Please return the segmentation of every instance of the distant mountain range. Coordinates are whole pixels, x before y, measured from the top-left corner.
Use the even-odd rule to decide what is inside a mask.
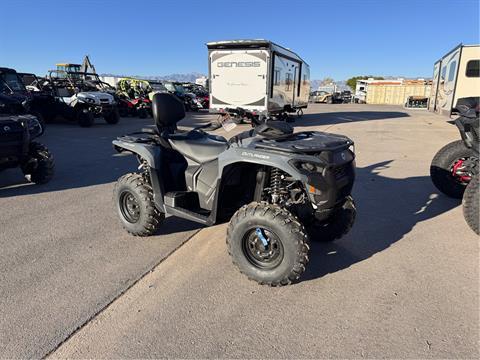
[[[150,76],[134,75],[102,74],[100,76],[124,77],[129,77],[141,79],[152,80],[157,80],[185,82],[190,82],[194,83],[197,78],[205,76],[204,74],[195,72],[190,73],[180,74],[173,74],[161,76]]]
[[[206,76],[206,75],[201,73],[195,72],[190,72],[192,73],[174,74],[159,76],[153,76],[129,75],[107,74],[101,74],[101,76],[129,77],[151,80],[162,80],[166,81],[168,80],[172,81],[187,82],[195,83],[195,79]],[[345,80],[343,80],[334,82],[338,91],[349,90]],[[314,90],[318,89],[321,86],[322,80],[312,79],[311,82],[311,89]],[[385,76],[384,79],[395,79],[399,78],[399,76]]]

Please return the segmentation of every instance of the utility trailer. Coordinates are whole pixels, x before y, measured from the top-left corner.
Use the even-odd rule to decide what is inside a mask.
[[[294,52],[267,40],[231,40],[206,43],[209,53],[209,75],[210,111],[214,112],[237,108],[264,115],[277,115],[295,112],[307,107],[310,93],[310,73],[309,66]]]
[[[476,97],[480,96],[480,45],[467,45],[459,44],[434,64],[432,89],[428,106],[428,110],[442,115],[450,116],[457,113],[455,107],[459,98]]]

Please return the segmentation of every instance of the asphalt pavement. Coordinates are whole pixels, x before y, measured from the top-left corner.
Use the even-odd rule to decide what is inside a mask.
[[[16,183],[22,180],[21,173],[10,171],[0,178],[0,247],[0,357],[105,358],[362,358],[478,358],[479,320],[479,241],[464,222],[459,201],[447,198],[435,189],[428,176],[429,164],[437,149],[459,137],[456,128],[440,117],[421,110],[405,110],[400,107],[359,105],[311,105],[304,117],[296,122],[297,130],[326,130],[348,135],[356,142],[357,176],[354,192],[358,213],[356,224],[346,237],[332,244],[313,244],[307,271],[299,283],[286,287],[270,288],[249,281],[233,267],[225,247],[225,225],[201,229],[189,222],[169,217],[157,236],[149,238],[132,238],[121,229],[113,211],[111,196],[114,179],[136,167],[134,158],[115,154],[110,145],[113,137],[148,124],[151,120],[125,119],[117,126],[98,125],[90,130],[64,124],[52,124],[43,140],[53,151],[57,160],[57,175],[51,183],[43,186]],[[194,114],[184,123],[190,126],[210,120],[213,116]],[[242,124],[234,132],[249,128]]]

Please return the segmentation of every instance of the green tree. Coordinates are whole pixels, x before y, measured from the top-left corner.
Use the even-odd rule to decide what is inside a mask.
[[[366,79],[371,78],[378,80],[384,80],[384,77],[378,76],[366,75],[368,76],[357,76],[350,78],[346,81],[346,84],[353,90],[351,91],[355,91],[356,85],[357,80],[362,80]]]

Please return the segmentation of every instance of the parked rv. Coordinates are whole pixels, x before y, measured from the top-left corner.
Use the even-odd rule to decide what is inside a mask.
[[[247,110],[269,115],[283,114],[287,112],[293,112],[307,107],[310,93],[310,75],[309,66],[294,52],[267,40],[236,40],[234,41],[223,41],[207,43],[209,58],[210,109],[216,111],[229,108],[242,108]]]
[[[429,111],[448,116],[458,113],[455,108],[458,99],[463,98],[480,96],[480,45],[466,45],[460,44],[441,58],[434,64],[432,88],[428,107]]]

